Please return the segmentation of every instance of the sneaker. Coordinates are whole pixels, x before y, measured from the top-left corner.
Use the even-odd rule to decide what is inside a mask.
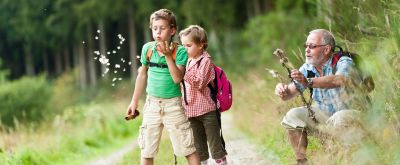
[[[201,161],[200,164],[201,165],[208,165],[208,160],[203,160],[205,161]]]
[[[215,161],[216,165],[227,165],[227,161],[226,156],[220,159],[216,159]]]

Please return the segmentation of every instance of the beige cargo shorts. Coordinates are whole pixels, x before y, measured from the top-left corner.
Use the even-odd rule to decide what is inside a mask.
[[[191,154],[196,151],[194,144],[193,130],[190,126],[188,119],[185,114],[184,109],[181,102],[181,98],[177,97],[168,99],[159,98],[151,96],[147,96],[146,102],[143,111],[143,121],[141,126],[138,138],[138,144],[141,149],[141,156],[144,158],[154,158],[158,151],[159,146],[163,128],[165,127],[170,137],[174,152],[175,155],[180,156],[186,156]]]
[[[294,108],[287,112],[282,121],[281,124],[283,126],[287,129],[305,129],[303,128],[310,129],[318,129],[315,127],[319,124],[323,124],[328,126],[337,128],[344,127],[350,124],[355,121],[357,121],[360,115],[360,112],[356,110],[342,110],[338,111],[332,115],[330,116],[329,116],[315,106],[310,107],[315,113],[315,117],[318,122],[319,123],[315,123],[311,117],[309,117],[307,108],[305,107],[300,107]]]

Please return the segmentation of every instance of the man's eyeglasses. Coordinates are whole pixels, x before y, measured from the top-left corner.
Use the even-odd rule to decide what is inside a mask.
[[[308,48],[307,47],[310,49],[314,49],[318,47],[325,46],[328,44],[322,45],[317,45],[307,44],[309,45],[305,44],[304,43],[304,48]]]

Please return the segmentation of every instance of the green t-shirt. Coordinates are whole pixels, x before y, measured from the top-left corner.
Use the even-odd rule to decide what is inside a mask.
[[[171,98],[181,96],[180,84],[175,84],[172,78],[168,68],[153,67],[149,67],[148,73],[147,86],[146,92],[149,95],[161,98]],[[144,65],[148,65],[146,59],[146,55],[148,47],[153,50],[152,55],[150,59],[150,62],[159,64],[163,64],[167,65],[166,59],[164,55],[160,57],[154,46],[155,42],[149,42],[144,45],[142,49],[140,62]],[[187,66],[186,65],[188,58],[187,52],[183,46],[179,45],[177,49],[175,63],[177,65]]]

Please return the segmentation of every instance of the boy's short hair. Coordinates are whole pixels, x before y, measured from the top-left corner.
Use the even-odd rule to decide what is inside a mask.
[[[208,46],[208,40],[206,32],[203,28],[197,25],[190,25],[190,26],[183,30],[179,32],[179,38],[181,38],[183,36],[188,36],[191,40],[193,42],[196,44],[203,44],[203,49],[206,50]]]
[[[171,11],[167,9],[161,9],[152,13],[150,17],[150,21],[149,28],[152,28],[152,24],[154,20],[158,20],[160,19],[167,20],[170,26],[170,28],[174,28],[177,29],[176,17],[174,13]]]

